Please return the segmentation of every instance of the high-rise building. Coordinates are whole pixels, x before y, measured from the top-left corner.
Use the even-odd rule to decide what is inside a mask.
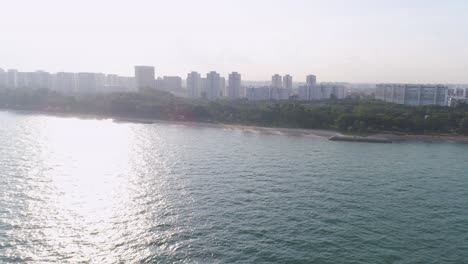
[[[376,87],[376,99],[399,104],[411,105],[415,106],[426,105],[435,105],[446,106],[448,102],[448,87],[444,85],[434,85],[412,84],[378,84]]]
[[[16,87],[19,88],[32,88],[32,81],[34,78],[34,72],[17,72],[16,77]]]
[[[6,88],[7,86],[7,74],[1,67],[0,69],[0,88]]]
[[[315,75],[308,75],[306,78],[306,85],[311,87],[316,85],[317,83],[317,79]]]
[[[188,92],[190,98],[200,98],[202,91],[203,86],[201,76],[199,73],[195,72],[192,72],[187,75],[187,81],[186,79],[187,84],[187,88]]]
[[[100,92],[100,88],[101,90],[104,85],[105,85],[106,81],[106,74],[102,73],[95,73],[96,83],[97,91]]]
[[[206,79],[206,85],[204,91],[204,98],[208,99],[209,100],[214,100],[218,99],[221,95],[222,91],[222,80],[218,72],[213,71],[209,73],[208,72]]]
[[[271,87],[274,88],[282,88],[283,86],[282,87],[283,83],[282,85],[282,79],[281,75],[277,74],[276,74],[272,76],[272,82]]]
[[[233,99],[238,98],[240,98],[241,86],[241,76],[240,74],[236,72],[231,72],[233,73],[229,74],[228,85],[226,96]]]
[[[147,89],[154,89],[155,87],[155,68],[151,66],[135,66],[135,77],[136,87],[138,90]]]
[[[81,72],[77,74],[77,92],[80,93],[96,93],[98,89],[98,79],[96,73],[93,73]]]
[[[205,99],[207,98],[206,94],[207,84],[207,78],[201,78],[200,81],[201,86],[200,91],[200,97]]]
[[[226,79],[224,77],[220,77],[220,88],[219,86],[220,92],[220,97],[225,96],[226,92]]]
[[[9,69],[7,73],[7,86],[10,88],[17,88],[18,86],[18,70],[14,69]]]
[[[302,86],[299,87],[298,92],[298,99],[301,100],[309,100],[320,99],[321,95],[320,97],[317,86],[317,80],[315,75],[308,75],[306,78],[306,85]]]
[[[57,72],[55,76],[55,89],[58,91],[65,93],[72,93],[76,91],[76,87],[77,83],[76,80],[76,76],[74,73],[66,72]]]
[[[31,78],[28,78],[29,84],[27,87],[35,89],[51,89],[52,87],[52,81],[51,74],[47,72],[41,70],[31,73]]]
[[[285,75],[283,78],[283,88],[290,90],[292,90],[293,84],[293,80],[291,75]]]

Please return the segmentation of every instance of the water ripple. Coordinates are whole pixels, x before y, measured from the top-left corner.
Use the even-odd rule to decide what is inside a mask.
[[[466,154],[468,149],[467,145],[409,143],[388,145],[356,144],[329,142],[319,138],[241,132],[237,130],[156,124],[117,124],[110,121],[86,120],[0,112],[0,262],[15,263],[466,263],[468,259],[468,187]]]

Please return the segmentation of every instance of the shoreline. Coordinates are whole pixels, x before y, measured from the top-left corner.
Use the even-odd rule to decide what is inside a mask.
[[[2,108],[1,111],[30,114],[40,114],[59,117],[68,117],[82,119],[104,120],[109,119],[116,123],[126,123],[153,124],[157,123],[164,124],[179,125],[193,127],[219,128],[233,130],[238,130],[247,133],[260,133],[274,135],[317,137],[329,139],[336,136],[343,137],[367,139],[365,138],[375,138],[390,141],[394,143],[405,142],[445,142],[468,143],[468,136],[458,135],[440,135],[408,134],[399,134],[388,132],[380,132],[372,133],[366,136],[361,136],[345,135],[338,131],[323,129],[286,128],[282,127],[268,127],[252,125],[202,122],[192,121],[165,120],[161,119],[145,118],[119,116],[111,115],[88,114],[78,113],[68,113],[48,111],[23,110],[17,109],[6,109]]]

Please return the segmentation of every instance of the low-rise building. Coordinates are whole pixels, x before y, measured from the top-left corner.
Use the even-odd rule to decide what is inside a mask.
[[[249,87],[247,88],[246,89],[246,96],[249,101],[263,101],[270,100],[270,87]]]
[[[291,95],[291,91],[290,89],[282,88],[272,88],[274,87],[270,88],[270,100],[287,100],[289,99]]]

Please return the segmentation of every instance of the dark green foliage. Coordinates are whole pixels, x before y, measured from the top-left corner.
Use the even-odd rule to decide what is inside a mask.
[[[412,107],[386,103],[367,99],[326,100],[312,103],[295,101],[273,102],[250,102],[246,100],[237,100],[233,101],[221,100],[212,102],[200,100],[191,100],[176,97],[169,93],[158,91],[146,91],[142,93],[123,93],[68,96],[46,90],[37,90],[33,91],[17,89],[18,90],[0,90],[0,108],[27,110],[37,110],[64,113],[91,114],[111,116],[150,118],[168,120],[212,122],[253,125],[316,129],[333,129],[343,131],[364,133],[388,131],[406,133],[458,133],[468,135],[468,106],[460,105],[455,108],[432,106]]]
[[[459,133],[463,134],[464,135],[468,135],[468,114],[464,114],[466,115],[459,121]]]

